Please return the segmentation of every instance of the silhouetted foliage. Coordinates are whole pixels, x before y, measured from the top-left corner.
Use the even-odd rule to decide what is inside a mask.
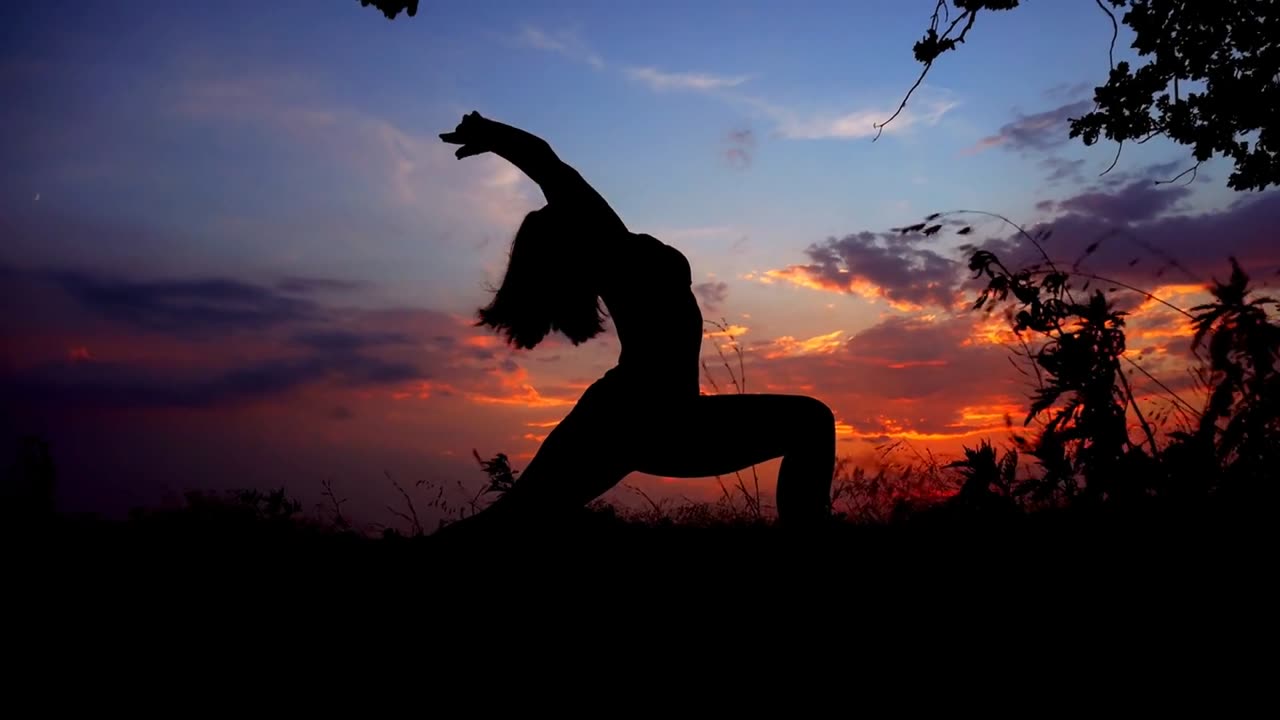
[[[997,449],[987,440],[983,440],[977,449],[964,448],[965,458],[948,464],[946,468],[958,470],[962,479],[960,489],[953,499],[953,503],[977,510],[1012,508],[1014,488],[1017,481],[1018,455],[1017,450],[1006,450],[1003,454],[997,455]]]
[[[1277,441],[1280,437],[1280,375],[1276,367],[1280,354],[1280,329],[1267,314],[1266,306],[1278,304],[1270,297],[1253,297],[1248,278],[1235,259],[1231,257],[1232,273],[1228,282],[1215,282],[1210,289],[1216,302],[1195,307],[1193,346],[1198,348],[1208,340],[1210,395],[1194,437],[1179,437],[1183,441],[1214,448],[1221,467],[1221,482],[1233,490],[1250,487],[1259,483],[1273,483],[1280,454]]]
[[[141,508],[130,513],[130,526],[143,536],[162,542],[244,542],[255,543],[296,539],[305,535],[332,534],[335,529],[331,523],[318,521],[303,514],[301,502],[288,495],[283,487],[264,492],[256,489],[242,489],[219,492],[195,490],[185,492],[182,506],[153,509]]]
[[[1055,267],[1035,266],[1011,272],[988,250],[975,250],[968,265],[976,277],[987,276],[989,285],[980,295],[974,309],[992,309],[1012,297],[1015,308],[1013,331],[1019,333],[1030,330],[1046,339],[1031,357],[1043,372],[1043,382],[1032,397],[1024,426],[1043,413],[1050,414],[1042,434],[1053,438],[1047,447],[1056,448],[1060,445],[1071,449],[1074,462],[1065,465],[1055,462],[1049,466],[1065,473],[1061,476],[1051,473],[1040,493],[1043,497],[1052,492],[1076,493],[1075,476],[1079,473],[1087,479],[1087,492],[1099,497],[1121,491],[1116,483],[1129,474],[1121,469],[1141,450],[1129,438],[1126,419],[1129,408],[1137,406],[1119,364],[1125,349],[1124,312],[1116,311],[1101,290],[1094,290],[1086,301],[1077,301],[1070,292],[1069,276]]]
[[[737,394],[745,394],[747,387],[744,352],[731,326],[725,318],[718,321],[705,319],[704,324],[711,328],[704,331],[704,335],[712,342],[731,386]],[[760,490],[758,471],[755,465],[751,465],[750,470],[753,483],[752,488],[748,488],[741,470],[734,472],[736,483],[731,489],[720,476],[715,477],[722,492],[722,499],[732,508],[734,503],[735,492],[743,498],[748,512],[754,520],[762,520],[764,508]],[[721,394],[721,388],[706,360],[701,360],[703,376],[714,394]],[[736,361],[736,370],[730,360],[720,339],[725,340]]]
[[[473,450],[473,455],[489,479],[481,491],[482,494],[492,493],[502,495],[514,488],[519,471],[513,469],[506,454],[500,453],[488,460],[482,459],[477,450]]]
[[[1227,183],[1235,190],[1263,189],[1280,183],[1280,157],[1276,157],[1280,133],[1274,108],[1280,106],[1280,52],[1276,51],[1274,38],[1280,35],[1280,4],[1250,0],[1215,0],[1211,2],[1188,2],[1184,0],[1104,0],[1094,1],[1109,16],[1113,31],[1112,52],[1118,27],[1113,8],[1128,8],[1120,20],[1136,35],[1132,47],[1149,62],[1135,69],[1127,62],[1113,62],[1106,83],[1094,89],[1095,110],[1070,121],[1070,136],[1093,146],[1101,137],[1121,143],[1143,143],[1159,135],[1191,148],[1195,164],[1188,173],[1217,154],[1233,159],[1235,168]],[[963,43],[979,12],[1009,10],[1022,5],[1018,0],[937,0],[928,31],[913,49],[916,60],[925,66],[892,118],[876,126],[881,129],[898,115],[939,56]]]
[[[394,20],[400,12],[405,11],[409,17],[415,16],[417,12],[419,4],[419,0],[360,0],[361,6],[366,7],[372,5],[381,11],[387,19]]]
[[[884,524],[902,520],[956,495],[957,486],[954,480],[928,451],[921,453],[904,440],[880,446],[878,464],[872,469],[854,463],[848,458],[837,459],[831,491],[832,514],[841,521],[857,524]],[[904,463],[893,461],[890,457],[900,450],[914,456],[912,460]]]
[[[1081,270],[1079,264],[1099,247],[1094,241],[1070,267],[1056,262],[1043,250],[1050,230],[1030,234],[1001,216],[983,212],[1012,226],[1041,254],[1042,261],[1011,270],[991,250],[964,244],[974,278],[986,280],[972,308],[990,313],[1002,308],[1023,349],[1018,353],[1033,365],[1035,381],[1023,427],[1040,422],[1038,436],[1013,435],[1014,443],[1042,467],[1038,475],[1014,479],[1017,453],[997,458],[987,443],[966,451],[966,458],[947,467],[959,470],[965,480],[955,500],[961,504],[980,497],[1012,498],[1035,505],[1136,503],[1155,496],[1199,500],[1223,491],[1247,498],[1273,492],[1269,471],[1280,459],[1280,372],[1280,327],[1267,310],[1278,303],[1269,297],[1253,297],[1248,278],[1233,257],[1231,278],[1207,288],[1216,300],[1186,311],[1131,285]],[[1199,370],[1209,400],[1200,412],[1126,355],[1125,316],[1099,287],[1079,299],[1072,291],[1083,280],[1077,292],[1088,293],[1092,282],[1106,283],[1109,292],[1128,291],[1181,312],[1194,332],[1190,350],[1209,347],[1208,367]],[[1169,405],[1185,419],[1184,429],[1169,431],[1162,446],[1151,418],[1142,411],[1127,375],[1137,369],[1166,392]],[[922,223],[897,230],[910,233],[954,212],[933,214]],[[967,224],[957,234],[971,234]]]
[[[47,442],[39,437],[28,436],[19,439],[15,455],[7,471],[3,485],[0,489],[0,521],[39,522],[46,520],[54,514],[56,467]]]

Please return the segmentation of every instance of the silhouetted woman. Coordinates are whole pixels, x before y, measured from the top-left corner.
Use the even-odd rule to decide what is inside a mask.
[[[453,132],[440,134],[445,142],[462,145],[455,153],[459,159],[491,151],[511,162],[541,187],[548,204],[527,214],[515,236],[503,281],[488,306],[479,311],[479,324],[501,331],[515,348],[534,348],[549,332],[560,331],[577,345],[603,332],[602,302],[612,318],[622,347],[618,363],[585,391],[575,407],[546,438],[512,490],[480,514],[448,527],[516,526],[526,519],[540,525],[603,494],[632,472],[691,478],[723,475],[782,456],[776,497],[781,525],[817,525],[829,516],[829,492],[835,458],[835,426],[830,408],[812,397],[776,394],[700,395],[699,375],[703,320],[691,286],[691,268],[682,253],[651,236],[631,232],[601,196],[541,138],[471,112]]]

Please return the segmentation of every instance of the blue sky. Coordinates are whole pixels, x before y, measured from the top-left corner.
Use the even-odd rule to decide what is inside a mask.
[[[170,254],[245,270],[297,264],[299,271],[351,270],[411,298],[415,282],[460,291],[477,262],[490,265],[513,226],[485,217],[427,218],[409,208],[379,206],[375,184],[358,174],[364,147],[351,125],[381,123],[424,145],[470,109],[541,133],[607,195],[634,228],[691,242],[698,269],[723,276],[786,262],[808,243],[863,229],[881,229],[942,207],[983,207],[1027,219],[1047,188],[1035,162],[1008,152],[964,153],[1017,112],[1034,113],[1086,96],[1081,87],[1104,74],[1109,24],[1089,3],[1046,3],[981,19],[968,46],[937,67],[906,113],[878,143],[870,142],[870,122],[890,111],[918,72],[909,50],[927,22],[928,8],[895,0],[836,7],[828,3],[564,4],[482,3],[471,6],[425,3],[418,16],[390,22],[353,2],[48,3],[13,6],[3,57],[14,98],[4,188],[10,205],[35,196],[73,213],[185,235],[149,258],[157,263]],[[734,131],[750,131],[749,168],[724,159]],[[330,127],[289,128],[285,114],[345,114]],[[439,183],[465,182],[469,169],[439,164],[429,170]],[[1069,147],[1064,153],[1105,168],[1109,149]],[[412,156],[443,158],[448,148],[418,147]],[[743,257],[727,257],[726,248],[745,237]],[[522,187],[531,208],[540,199],[533,188]],[[79,248],[111,255],[121,249]],[[421,211],[433,198],[415,197]]]

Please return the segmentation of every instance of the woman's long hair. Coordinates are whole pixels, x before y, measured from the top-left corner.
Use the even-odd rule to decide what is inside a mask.
[[[488,326],[505,335],[508,342],[518,348],[531,349],[541,342],[549,332],[559,331],[577,345],[603,332],[604,316],[589,268],[585,264],[584,240],[560,212],[549,205],[527,214],[513,240],[505,275],[490,304],[479,310],[477,326]]]

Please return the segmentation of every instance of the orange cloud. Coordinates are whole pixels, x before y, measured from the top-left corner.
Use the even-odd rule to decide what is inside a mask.
[[[902,300],[891,298],[882,287],[864,278],[853,275],[846,270],[839,270],[840,281],[836,282],[828,278],[814,275],[806,266],[795,265],[775,270],[767,270],[760,274],[749,273],[741,277],[748,280],[755,280],[763,284],[771,284],[776,281],[783,281],[797,286],[819,291],[857,295],[871,302],[883,301],[891,307],[902,312],[912,312],[921,310],[922,306]]]
[[[1131,311],[1126,335],[1131,345],[1135,346],[1142,341],[1167,340],[1193,337],[1194,329],[1191,319],[1156,300],[1148,298]],[[1173,284],[1157,287],[1151,294],[1175,306],[1187,308],[1209,301],[1211,297],[1204,286],[1195,284]]]
[[[477,335],[468,337],[463,340],[463,345],[469,347],[485,349],[498,347],[502,342],[497,336]]]
[[[408,387],[393,391],[390,395],[392,399],[399,400],[414,398],[421,400],[427,400],[436,395],[451,395],[458,394],[457,388],[450,384],[431,381],[418,381],[413,383]],[[374,393],[366,392],[361,392],[357,395],[367,400],[374,397]]]
[[[841,349],[846,343],[844,331],[838,330],[827,334],[815,336],[804,340],[798,340],[791,336],[783,336],[773,340],[765,351],[765,359],[771,359],[809,355],[821,355],[834,353]]]
[[[1201,284],[1169,284],[1156,287],[1149,294],[1173,305],[1185,308],[1209,301],[1210,297],[1207,287]],[[1147,298],[1132,312],[1135,314],[1151,310],[1166,310],[1174,312],[1156,299]]]
[[[1194,334],[1194,328],[1189,320],[1179,317],[1168,322],[1149,325],[1137,326],[1137,323],[1130,327],[1126,335],[1130,343],[1141,340],[1180,338],[1191,338]]]
[[[835,428],[838,442],[847,442],[855,439],[856,435],[855,429],[849,424],[841,420],[837,420]]]
[[[947,365],[948,361],[941,359],[933,360],[910,361],[900,362],[892,362],[886,366],[891,369],[904,369],[916,367],[943,367]]]
[[[1002,316],[991,315],[986,317],[974,325],[971,335],[963,340],[961,346],[968,347],[978,345],[1007,345],[1019,343],[1019,334],[1015,333],[1008,319]]]
[[[1007,416],[1012,416],[1024,411],[1026,406],[1008,402],[999,404],[978,406],[962,407],[959,412],[963,421],[967,423],[1001,421]]]
[[[415,386],[415,390],[416,394],[419,399],[429,399],[435,393],[447,394],[452,394],[456,393],[456,389],[452,386],[448,384],[428,381],[420,381]]]
[[[505,393],[501,394],[471,393],[469,397],[472,401],[481,404],[490,404],[520,406],[528,408],[538,408],[557,407],[573,405],[576,400],[543,396],[528,380],[528,370],[518,366],[513,372],[505,372],[500,370],[495,372]]]
[[[785,268],[774,270],[767,270],[760,274],[750,273],[742,277],[746,280],[754,279],[763,284],[771,284],[777,280],[786,281],[798,286],[820,291],[839,292],[844,292],[844,286],[813,275],[804,266],[790,266]]]
[[[886,438],[896,440],[903,440],[923,442],[934,442],[955,441],[982,435],[989,435],[994,431],[1003,431],[1006,427],[1003,421],[980,426],[958,429],[952,432],[936,432],[921,431],[887,419],[882,421],[882,429],[878,431],[860,431],[850,428],[849,438],[873,440]]]
[[[710,330],[706,332],[706,337],[713,338],[726,338],[726,339],[739,337],[749,332],[749,327],[735,324],[730,324],[721,329]]]

